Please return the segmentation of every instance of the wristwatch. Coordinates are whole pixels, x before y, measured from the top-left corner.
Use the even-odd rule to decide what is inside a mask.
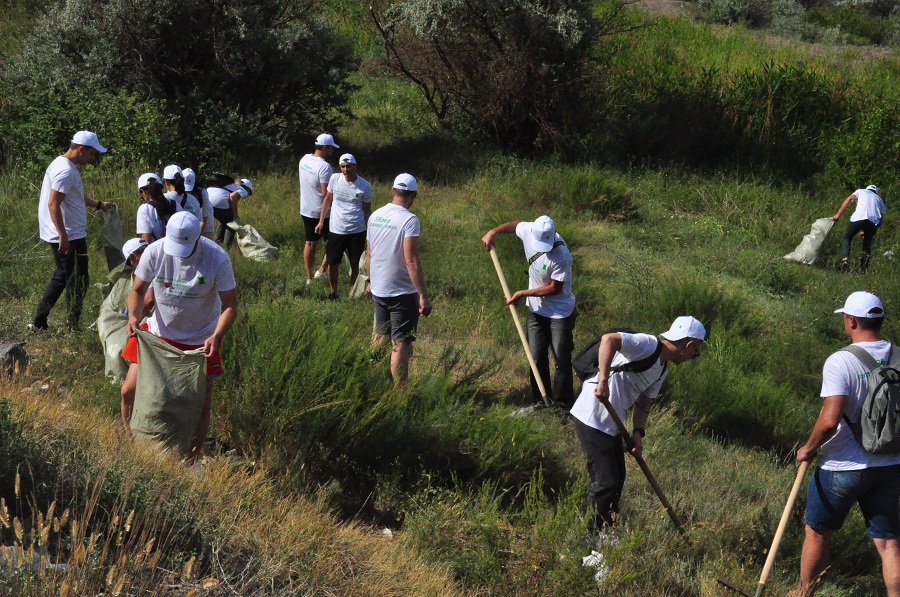
[[[633,430],[633,434],[636,433],[642,438],[644,438],[646,434],[644,428],[639,428],[635,427]]]

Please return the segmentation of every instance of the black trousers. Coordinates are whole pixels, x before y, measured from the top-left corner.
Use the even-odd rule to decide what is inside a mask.
[[[534,360],[546,391],[550,394],[549,398],[568,407],[574,404],[574,374],[572,366],[572,354],[574,346],[573,333],[577,317],[576,311],[566,318],[555,319],[535,314],[529,311],[527,315],[526,324],[529,349]],[[542,400],[540,390],[533,373],[529,368],[533,400],[539,404]],[[550,365],[548,352],[552,352],[555,366],[552,387],[550,381]]]
[[[861,270],[866,270],[868,265],[872,243],[876,234],[878,227],[875,223],[867,219],[849,223],[842,241],[842,257],[846,259],[849,255],[853,238],[861,231],[863,232],[862,247],[862,253],[860,261]]]
[[[582,449],[585,455],[591,483],[588,493],[589,506],[595,511],[589,527],[592,532],[598,532],[612,525],[619,510],[619,504],[626,476],[624,445],[621,435],[611,436],[587,425],[573,417],[573,423]]]
[[[37,306],[32,322],[35,328],[44,329],[48,327],[48,316],[61,295],[65,292],[67,307],[67,324],[71,329],[77,326],[81,315],[84,297],[89,283],[87,247],[86,239],[70,240],[68,253],[63,256],[58,251],[59,243],[48,243],[52,253],[56,269],[46,287],[43,295]]]
[[[232,208],[217,208],[213,207],[213,213],[214,217],[219,223],[215,239],[216,241],[226,247],[230,247],[234,240],[235,234],[231,229],[227,227],[227,224],[234,221]]]

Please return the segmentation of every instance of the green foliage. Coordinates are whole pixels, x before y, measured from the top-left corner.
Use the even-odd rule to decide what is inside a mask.
[[[600,22],[593,17],[592,2],[538,2],[531,0],[462,2],[440,0],[435,2],[400,1],[373,3],[372,14],[385,45],[385,63],[391,71],[407,78],[418,86],[430,108],[444,125],[478,138],[488,138],[496,146],[529,152],[571,146],[570,137],[589,121],[587,81],[594,77],[590,49],[599,35],[609,34],[625,26],[624,3],[615,0]]]
[[[356,65],[350,44],[336,37],[316,11],[317,3],[265,2],[127,2],[116,0],[99,4],[83,1],[53,5],[37,23],[23,50],[12,57],[2,72],[4,113],[0,131],[9,158],[19,162],[44,164],[78,128],[95,129],[112,150],[110,157],[128,165],[137,160],[199,162],[238,154],[247,159],[286,150],[312,130],[333,126],[340,117],[336,110],[346,102],[350,87],[346,78]]]
[[[708,21],[713,23],[728,24],[741,22],[758,28],[767,24],[770,19],[770,5],[768,0],[698,0],[698,8]]]

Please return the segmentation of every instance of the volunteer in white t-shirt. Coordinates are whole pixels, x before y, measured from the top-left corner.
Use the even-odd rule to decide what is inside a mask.
[[[669,364],[678,364],[698,357],[707,333],[701,322],[690,316],[680,316],[674,321],[670,329],[657,338],[649,334],[617,332],[604,334],[601,339],[598,357],[598,373],[584,382],[581,392],[571,410],[574,426],[586,459],[591,482],[588,498],[595,512],[589,528],[594,533],[605,532],[615,521],[625,480],[624,441],[628,441],[629,452],[637,456],[642,455],[642,440],[651,405],[658,394],[667,374]],[[600,397],[607,398],[621,420],[625,421],[627,412],[633,405],[633,432],[629,440],[623,440],[618,428],[601,401]],[[657,353],[656,361],[644,371],[625,371],[616,369],[623,365],[651,357]]]
[[[400,174],[395,178],[392,188],[392,202],[373,212],[368,220],[367,239],[368,246],[367,265],[375,311],[373,341],[378,347],[392,342],[391,373],[396,384],[404,384],[408,376],[408,363],[413,351],[412,344],[415,340],[419,316],[428,316],[432,309],[425,284],[419,253],[420,224],[417,216],[409,211],[417,195],[417,180],[409,174]]]
[[[197,198],[191,194],[187,193],[183,173],[180,167],[176,165],[170,165],[165,167],[163,175],[163,183],[167,189],[163,196],[174,204],[176,211],[188,211],[197,217],[201,223],[201,231],[205,226],[205,214],[202,210],[201,205]]]
[[[219,350],[223,336],[230,329],[237,315],[237,296],[235,280],[228,253],[214,242],[201,236],[199,219],[188,212],[179,212],[169,219],[165,238],[155,242],[145,249],[135,272],[134,284],[128,298],[128,323],[129,341],[121,356],[131,363],[121,390],[123,423],[129,429],[137,380],[137,341],[133,329],[139,325],[146,300],[154,299],[156,308],[145,326],[153,334],[179,349],[188,350],[203,347],[207,358],[207,377],[206,400],[192,445],[192,455],[200,455],[209,426],[210,408],[214,379],[222,374],[222,362]]]
[[[163,181],[154,173],[145,173],[138,178],[138,193],[143,203],[139,206],[136,216],[136,234],[147,243],[151,243],[164,237],[166,232],[166,224],[171,216],[177,211],[175,203],[166,198],[163,192]]]
[[[366,224],[371,214],[372,188],[370,183],[358,175],[358,165],[355,157],[347,152],[338,159],[341,172],[332,175],[328,184],[319,223],[314,230],[320,234],[326,225],[326,219],[330,219],[328,226],[330,231],[326,244],[326,257],[331,293],[329,298],[337,300],[337,285],[340,265],[343,255],[347,254],[351,266],[350,286],[353,287],[359,273],[359,261],[365,249],[366,237]],[[330,210],[330,218],[324,217]]]
[[[888,596],[900,596],[900,511],[900,455],[870,454],[861,447],[848,423],[858,424],[868,389],[869,370],[858,357],[846,350],[839,350],[828,357],[823,368],[823,381],[820,394],[823,399],[823,406],[806,443],[797,452],[797,462],[812,462],[820,450],[819,463],[808,484],[805,537],[800,564],[801,586],[792,594],[805,596],[812,595],[820,577],[828,566],[830,545],[834,532],[840,528],[853,505],[858,502],[867,527],[866,534],[872,538],[881,559]],[[867,292],[853,292],[835,313],[842,313],[844,329],[854,346],[862,349],[881,365],[889,363],[894,347],[880,335],[885,312],[879,297]]]
[[[493,247],[496,234],[516,234],[522,241],[526,258],[528,262],[529,286],[527,290],[517,290],[506,304],[516,304],[520,298],[527,297],[528,316],[526,323],[529,347],[544,386],[550,393],[555,404],[566,409],[570,408],[574,399],[572,352],[574,347],[573,332],[577,316],[575,309],[575,297],[572,291],[572,256],[562,237],[556,233],[555,224],[550,217],[543,215],[533,222],[514,221],[503,224],[487,232],[481,240],[488,251]],[[531,371],[532,400],[538,408],[544,404],[539,387]],[[555,371],[552,389],[550,384],[549,351],[554,355]]]
[[[37,306],[29,328],[34,331],[48,330],[48,316],[59,298],[65,291],[67,306],[67,328],[77,329],[81,314],[84,295],[88,287],[87,226],[87,206],[104,212],[116,206],[112,203],[99,201],[84,194],[83,185],[77,166],[99,162],[100,154],[106,153],[106,148],[101,145],[96,134],[89,131],[79,131],[73,137],[66,152],[51,162],[44,175],[39,202],[38,219],[40,238],[49,245],[54,260],[55,270]]]
[[[207,190],[196,184],[196,174],[194,170],[190,168],[186,168],[182,170],[183,177],[184,191],[193,196],[200,206],[202,215],[201,219],[202,225],[202,236],[213,240],[215,227],[213,209],[210,202]]]
[[[334,172],[332,167],[326,160],[339,147],[331,134],[323,133],[316,138],[314,152],[304,155],[299,162],[300,213],[304,226],[305,243],[304,248],[304,263],[307,274],[306,286],[310,285],[312,280],[325,277],[327,262],[324,257],[319,269],[315,270],[315,258],[318,241],[322,238],[328,239],[330,230],[328,210],[325,210],[323,221],[323,201],[328,191],[327,186]],[[324,225],[319,227],[320,219]]]
[[[846,208],[852,201],[856,201],[857,206],[851,217],[842,242],[842,266],[847,268],[852,241],[857,234],[861,234],[863,241],[862,254],[860,260],[860,266],[863,272],[867,269],[871,253],[871,248],[874,238],[886,212],[885,204],[879,195],[877,185],[869,185],[864,189],[858,189],[852,194],[846,198],[832,219],[837,222]]]
[[[241,223],[238,213],[238,204],[241,199],[250,196],[253,191],[253,184],[249,179],[243,178],[222,187],[208,187],[206,190],[215,220],[219,222],[215,240],[227,248],[233,243],[235,233],[226,225],[233,221]]]

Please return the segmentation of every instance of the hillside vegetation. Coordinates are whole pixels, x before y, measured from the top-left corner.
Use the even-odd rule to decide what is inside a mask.
[[[602,114],[574,144],[513,155],[441,121],[410,82],[392,76],[372,31],[361,26],[366,11],[334,2],[336,31],[355,45],[362,68],[348,80],[355,87],[336,139],[360,160],[360,174],[374,183],[376,208],[389,199],[389,181],[401,170],[415,173],[423,186],[412,210],[421,215],[423,263],[435,313],[421,321],[407,388],[392,389],[383,354],[370,348],[371,304],[365,300],[327,301],[325,288],[304,289],[295,164],[306,145],[258,170],[231,157],[254,182],[254,196],[241,204],[241,217],[282,250],[279,260],[256,264],[232,251],[241,312],[223,347],[226,371],[213,400],[212,442],[202,477],[123,442],[117,429],[118,387],[102,376],[103,357],[95,331],[62,332],[63,304],[53,310],[50,334],[26,337],[25,326],[50,274],[50,256],[35,231],[41,165],[9,162],[0,188],[0,338],[27,339],[28,371],[0,385],[0,546],[0,586],[2,594],[393,595],[719,595],[718,576],[748,591],[755,585],[796,470],[791,451],[805,439],[819,409],[820,367],[828,354],[846,343],[836,307],[855,289],[875,291],[895,314],[900,281],[887,251],[899,252],[898,219],[891,206],[899,158],[896,57],[773,42],[748,29],[703,27],[683,18],[649,20],[629,11],[640,27],[596,42],[593,115]],[[614,325],[660,333],[675,316],[689,313],[711,324],[711,341],[699,360],[674,368],[648,426],[644,455],[687,528],[687,541],[677,534],[639,469],[630,460],[623,504],[622,542],[604,552],[611,570],[601,584],[583,567],[587,476],[575,433],[566,417],[553,411],[511,418],[529,399],[527,364],[481,236],[490,226],[544,214],[553,216],[575,257],[574,291],[578,299],[577,346]],[[867,273],[838,271],[840,222],[815,267],[784,262],[814,219],[832,214],[853,188],[878,183],[889,209]],[[878,559],[855,511],[837,539],[822,596],[867,596],[883,591]],[[119,204],[127,232],[134,226],[136,176],[175,157],[134,155],[137,167],[111,161],[83,173],[88,192]],[[797,582],[804,508],[800,497],[767,590],[781,594]],[[526,284],[520,243],[503,237],[497,249],[512,287]],[[100,216],[89,214],[91,282],[104,280]],[[101,293],[91,289],[83,324],[96,312]],[[884,335],[900,339],[900,324],[891,316]]]

